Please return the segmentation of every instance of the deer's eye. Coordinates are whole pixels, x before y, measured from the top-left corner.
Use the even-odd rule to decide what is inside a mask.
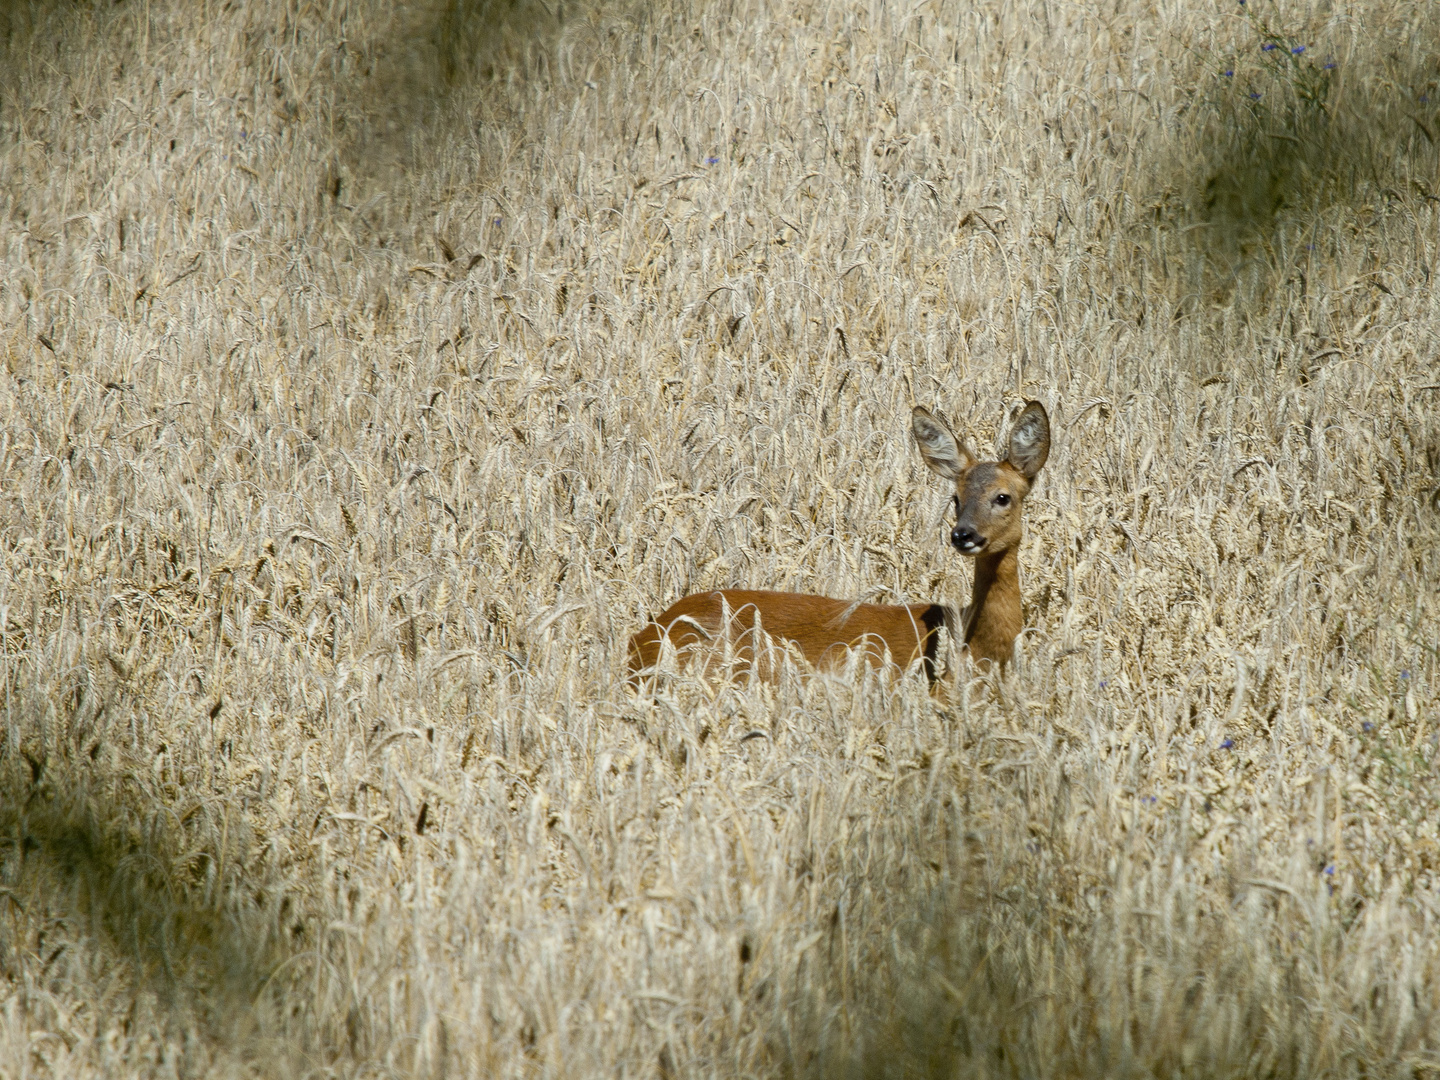
[[[1001,493],[996,495],[994,501],[999,506],[1004,507],[1009,505],[1011,501],[1011,496],[1006,493]]]

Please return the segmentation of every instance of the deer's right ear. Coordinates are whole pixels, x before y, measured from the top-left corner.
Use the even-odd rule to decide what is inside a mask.
[[[912,429],[923,458],[930,469],[946,479],[956,480],[975,463],[974,455],[961,443],[957,440],[946,423],[941,419],[922,407],[916,406],[912,415]]]

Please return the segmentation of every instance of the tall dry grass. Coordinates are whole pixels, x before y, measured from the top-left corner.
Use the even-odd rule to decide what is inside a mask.
[[[1439,423],[1435,9],[1012,4],[422,5],[150,2],[8,5],[0,15],[0,630],[4,732],[0,748],[0,1074],[7,1076],[1434,1076],[1440,1072]],[[651,701],[622,689],[625,637],[689,589],[742,584],[888,599],[965,599],[969,568],[944,545],[945,492],[929,480],[905,433],[911,402],[940,407],[985,446],[1027,395],[1050,406],[1057,444],[1031,503],[1022,560],[1029,626],[1007,679],[975,682],[952,652],[950,694],[850,675],[717,688],[677,673]]]

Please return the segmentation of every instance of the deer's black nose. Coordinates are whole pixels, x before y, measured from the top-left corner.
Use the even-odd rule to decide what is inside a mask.
[[[958,526],[951,532],[951,543],[960,552],[969,554],[977,551],[985,546],[986,540],[976,534],[973,530]]]

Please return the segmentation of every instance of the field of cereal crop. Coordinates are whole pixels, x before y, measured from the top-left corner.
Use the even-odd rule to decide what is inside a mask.
[[[8,1077],[1440,1077],[1440,303],[1440,6],[927,0],[383,3],[378,0],[9,0],[0,12],[0,1069]],[[626,637],[687,591],[742,584],[875,600],[967,602],[971,566],[945,543],[954,515],[908,433],[914,403],[941,411],[987,455],[1027,397],[1050,409],[1055,446],[1027,506],[1021,562],[1028,625],[1006,675],[978,677],[950,646],[944,692],[858,670],[727,687],[673,671],[649,697],[625,689]]]

